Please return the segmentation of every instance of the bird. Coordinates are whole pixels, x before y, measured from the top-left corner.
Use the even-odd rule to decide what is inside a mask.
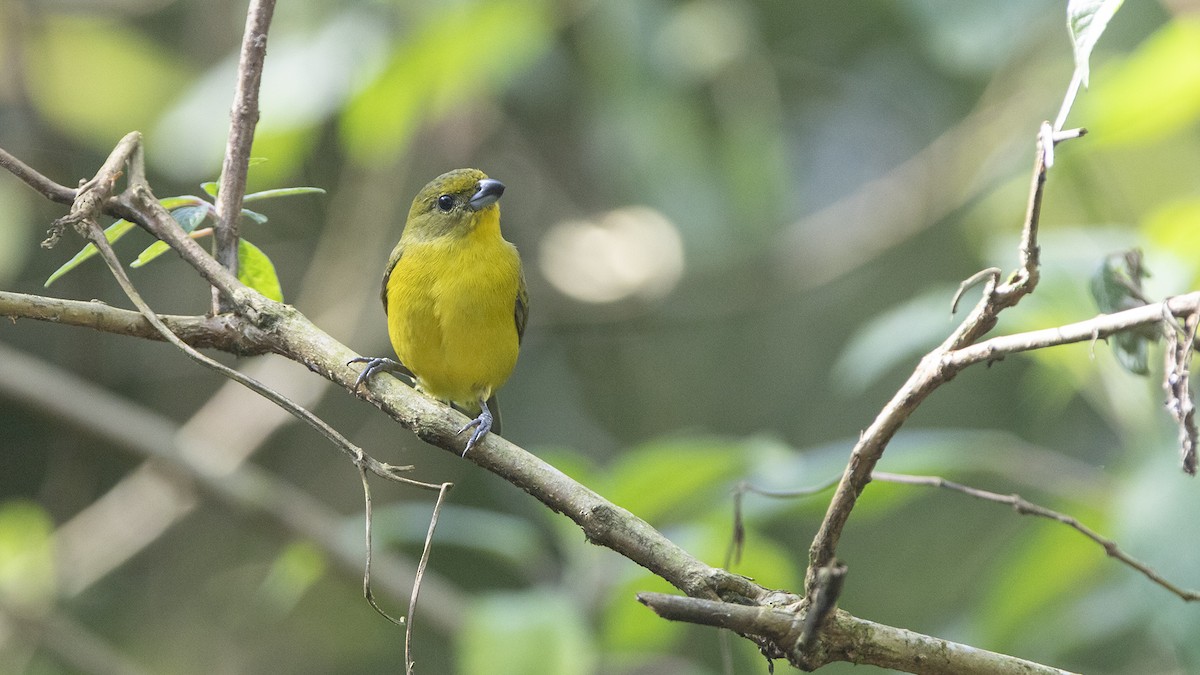
[[[478,169],[450,170],[427,183],[414,198],[403,231],[386,264],[381,292],[391,344],[399,361],[384,357],[358,357],[348,362],[366,364],[354,383],[356,390],[379,371],[410,376],[417,388],[432,397],[452,404],[474,417],[456,433],[473,429],[462,453],[463,458],[490,430],[499,433],[499,412],[494,395],[514,371],[528,316],[529,300],[520,257],[516,247],[501,236],[499,201],[506,186]]]

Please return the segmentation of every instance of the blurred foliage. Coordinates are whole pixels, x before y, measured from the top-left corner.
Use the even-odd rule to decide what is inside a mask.
[[[523,252],[533,305],[519,367],[504,391],[505,435],[642,517],[705,561],[722,565],[732,529],[732,489],[741,479],[777,491],[817,485],[840,473],[851,445],[922,355],[953,329],[948,302],[959,281],[987,266],[1013,267],[1036,128],[1056,113],[1074,67],[1063,2],[738,0],[459,0],[443,3],[358,0],[279,4],[271,31],[250,191],[309,184],[329,191],[270,203],[271,225],[252,232],[290,302],[364,355],[387,352],[377,281],[412,195],[431,175],[471,164],[506,182],[503,228]],[[112,651],[152,672],[387,672],[399,666],[402,636],[363,602],[356,567],[223,494],[205,494],[142,544],[131,530],[149,506],[123,503],[143,459],[101,428],[48,410],[12,382],[16,368],[0,357],[0,604],[70,618]],[[718,633],[656,620],[632,595],[666,585],[612,552],[588,545],[577,528],[476,467],[431,449],[343,392],[319,390],[306,370],[264,358],[234,362],[299,395],[381,460],[416,464],[423,478],[455,481],[428,569],[459,605],[417,608],[415,649],[419,672],[721,673]],[[841,606],[864,617],[1087,673],[1197,672],[1196,612],[1065,528],[941,490],[878,484],[866,489],[838,551],[850,569]],[[1159,346],[1148,345],[1149,379],[1124,372],[1102,342],[1041,351],[968,371],[931,397],[889,448],[880,469],[939,475],[1069,512],[1183,586],[1200,586],[1194,514],[1200,490],[1176,469],[1175,431],[1161,406]],[[146,133],[150,179],[158,195],[185,194],[220,172],[245,2],[187,0],[0,0],[0,146],[64,185],[92,175],[116,140],[133,128]],[[1067,123],[1092,133],[1059,147],[1043,207],[1043,279],[1036,293],[1003,317],[997,333],[1040,328],[1094,317],[1090,276],[1111,253],[1141,248],[1151,300],[1194,289],[1200,281],[1200,5],[1184,1],[1125,3],[1092,53],[1089,83]],[[340,514],[334,540],[361,547],[361,496],[354,470],[314,434],[227,390],[169,347],[54,325],[5,321],[0,344],[103,387],[67,406],[118,427],[137,426],[128,406],[170,419],[178,448],[220,471],[246,460],[217,453],[245,447],[251,462]],[[829,492],[797,500],[745,497],[746,552],[735,570],[772,587],[796,589]],[[33,294],[71,256],[70,243],[47,253],[35,245],[61,209],[0,175],[0,288]],[[432,506],[428,494],[377,487],[376,547],[416,560]],[[133,276],[152,306],[169,313],[204,313],[209,290],[171,255]],[[0,671],[66,674],[78,668],[42,633],[0,631]],[[127,305],[102,265],[87,263],[54,283],[54,295]],[[749,642],[731,639],[735,673],[766,671]],[[154,243],[131,227],[117,248],[124,261]],[[109,555],[115,567],[80,585],[70,577]],[[117,535],[85,535],[106,514]],[[390,610],[408,601],[399,593],[382,598]]]

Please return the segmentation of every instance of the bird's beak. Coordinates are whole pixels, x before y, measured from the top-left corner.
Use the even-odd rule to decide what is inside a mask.
[[[479,181],[479,186],[478,190],[468,201],[469,207],[474,211],[479,211],[497,202],[502,195],[505,189],[505,185],[497,180],[486,178]]]

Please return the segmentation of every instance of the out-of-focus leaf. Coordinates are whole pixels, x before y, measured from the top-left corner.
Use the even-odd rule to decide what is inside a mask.
[[[888,372],[902,363],[915,367],[918,357],[941,342],[954,328],[949,311],[953,290],[948,288],[937,288],[913,298],[865,322],[860,330],[851,337],[833,367],[834,378],[840,390],[847,395],[856,395],[865,390]],[[961,304],[970,304],[978,294],[974,295],[969,290]]]
[[[601,618],[601,635],[606,651],[630,652],[649,651],[665,651],[682,638],[685,632],[685,625],[677,622],[665,621],[639,603],[629,601],[639,592],[677,593],[677,589],[661,578],[648,573],[633,576],[618,589],[608,595],[609,602]]]
[[[1081,73],[1082,84],[1088,87],[1089,75],[1089,60],[1092,51],[1110,21],[1122,4],[1124,0],[1068,0],[1067,24],[1072,39],[1077,72]]]
[[[256,290],[271,299],[282,302],[283,298],[281,287],[273,264],[267,255],[254,245],[243,238],[239,240],[238,262],[238,276],[240,281],[247,286]]]
[[[1129,251],[1107,256],[1091,278],[1090,289],[1098,307],[1103,313],[1113,313],[1145,305],[1141,279],[1150,276],[1142,264],[1141,251],[1134,249]],[[1145,331],[1126,331],[1113,336],[1110,340],[1119,363],[1132,373],[1148,375],[1148,342],[1153,333],[1147,335]]]
[[[312,585],[323,577],[328,566],[323,552],[311,542],[303,540],[290,543],[277,557],[259,589],[259,594],[264,601],[280,615],[290,611]]]
[[[279,197],[308,194],[325,194],[326,190],[316,187],[291,187],[266,190],[245,195],[242,203],[248,203]]]
[[[492,2],[467,2],[431,5],[423,20],[409,34],[384,69],[383,74],[351,101],[342,119],[341,136],[351,155],[361,161],[389,161],[402,151],[419,125],[478,98],[492,95],[548,48],[553,34],[550,5],[526,0],[500,0]],[[463,80],[448,73],[470,73],[468,87]]]
[[[214,181],[209,181],[201,184],[201,187],[204,192],[214,198],[218,197],[218,182]]]
[[[529,520],[500,513],[453,504],[443,506],[435,535],[438,546],[452,546],[487,555],[508,563],[516,570],[528,565],[545,553],[545,541]],[[399,546],[419,550],[427,534],[431,506],[424,503],[407,502],[382,508],[377,507],[374,514],[374,535],[381,546]],[[361,514],[347,520],[346,529],[348,536],[361,530]]]
[[[55,561],[53,553],[53,523],[45,511],[34,503],[13,500],[0,506],[0,597],[6,603],[29,609],[46,606],[53,600],[55,584]]]
[[[1090,578],[1104,565],[1114,564],[1101,547],[1061,524],[1027,519],[1021,523],[1033,531],[1023,538],[1009,559],[998,561],[998,571],[982,605],[988,608],[983,620],[984,627],[996,641],[1008,640],[1033,618],[1055,604],[1086,589]],[[1080,512],[1078,506],[1072,505],[1071,514],[1094,529],[1103,530],[1104,525],[1097,514]]]
[[[744,462],[738,444],[700,440],[683,440],[662,442],[636,448],[622,456],[620,461],[611,468],[607,477],[608,487],[601,491],[613,502],[652,522],[659,520],[678,507],[699,502],[710,504],[713,494],[728,494],[729,486],[740,476]]]
[[[72,270],[86,260],[98,254],[97,250],[94,245],[89,243],[47,278],[43,287],[47,287],[56,280]],[[115,222],[104,230],[106,239],[111,243],[117,240],[135,227],[134,223],[122,219]]]
[[[592,630],[581,613],[581,608],[565,594],[542,588],[523,593],[499,593],[483,597],[468,608],[457,640],[459,672],[495,675],[589,675],[596,672],[597,656]]]
[[[379,19],[399,6],[368,3],[334,3],[312,7],[322,18],[318,21],[305,21],[271,31],[270,54],[265,63],[260,98],[262,117],[256,129],[253,153],[271,158],[270,165],[253,173],[265,185],[281,184],[310,156],[313,141],[320,136],[312,129],[339,114],[347,99],[373,78],[397,38],[393,21]],[[228,127],[229,98],[237,69],[237,50],[229,50],[226,58],[214,63],[209,70],[193,80],[182,82],[173,104],[148,133],[148,146],[157,149],[146,158],[156,164],[156,168],[180,179],[207,174],[221,165]]]
[[[1087,127],[1095,133],[1095,142],[1107,144],[1133,144],[1146,143],[1176,134],[1194,125],[1200,116],[1200,19],[1174,19],[1143,42],[1131,56],[1104,69],[1104,76],[1088,96],[1081,101],[1080,119],[1088,119]]]
[[[142,32],[129,27],[133,24],[98,18],[99,14],[55,12],[44,12],[16,44],[27,48],[24,61],[30,72],[21,78],[29,90],[34,105],[54,124],[89,145],[107,152],[115,141],[130,130],[150,127],[161,111],[176,95],[180,82],[187,82],[187,69],[166,42],[152,39]]]
[[[1140,226],[1147,248],[1155,252],[1157,278],[1161,281],[1165,273],[1158,261],[1163,252],[1173,252],[1184,267],[1185,278],[1178,279],[1181,286],[1193,287],[1200,283],[1200,259],[1194,253],[1200,250],[1200,197],[1186,197],[1162,204],[1144,217]]]

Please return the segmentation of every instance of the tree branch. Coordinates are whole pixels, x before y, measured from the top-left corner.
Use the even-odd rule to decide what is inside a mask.
[[[1046,174],[1044,145],[1055,141],[1039,133],[1031,182],[1029,201],[1019,248],[1019,269],[1003,282],[997,273],[987,280],[981,298],[965,319],[945,341],[922,359],[914,372],[885,406],[856,444],[824,518],[809,548],[809,562],[805,584],[805,595],[810,598],[816,589],[817,571],[828,566],[833,562],[842,531],[859,496],[869,481],[873,470],[893,436],[926,397],[942,384],[953,378],[965,366],[948,361],[947,356],[972,344],[993,328],[1001,311],[1015,305],[1036,286],[1038,279],[1038,250],[1037,235]]]
[[[250,0],[239,60],[237,85],[230,115],[230,128],[216,202],[215,248],[217,261],[234,275],[238,273],[238,256],[239,222],[255,128],[259,118],[259,93],[265,57],[268,31],[276,0]],[[219,294],[214,294],[215,313],[225,310]]]
[[[763,653],[769,658],[783,658],[807,672],[836,661],[872,664],[881,667],[925,675],[1070,675],[1067,671],[1004,655],[856,618],[843,610],[837,610],[830,615],[813,651],[804,652],[799,649],[803,621],[790,609],[762,606],[756,607],[656,593],[639,593],[637,599],[663,618],[724,628],[732,630],[761,644],[765,642],[777,646]]]
[[[145,339],[165,341],[165,337],[139,312],[113,307],[98,301],[80,301],[0,291],[0,316],[14,321],[23,318],[94,329],[103,332]],[[210,317],[203,316],[158,315],[168,329],[186,343],[197,348],[213,348],[241,356],[259,355],[270,352],[270,346],[260,330],[237,315],[224,314]]]

